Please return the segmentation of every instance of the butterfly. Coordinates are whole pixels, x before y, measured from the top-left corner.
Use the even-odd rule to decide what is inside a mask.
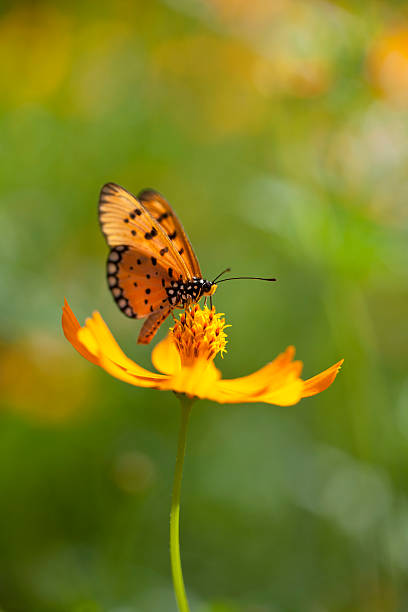
[[[108,285],[119,308],[128,317],[138,319],[147,318],[139,334],[138,343],[148,344],[152,339],[161,325],[174,308],[185,308],[198,301],[204,296],[212,296],[217,288],[215,282],[203,279],[197,258],[182,225],[171,206],[160,193],[151,189],[142,190],[136,197],[122,187],[114,183],[107,183],[102,188],[99,200],[99,219],[102,231],[111,249],[107,261],[107,275]]]

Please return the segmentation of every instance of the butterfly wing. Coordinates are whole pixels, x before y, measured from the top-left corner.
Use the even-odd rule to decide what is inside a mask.
[[[118,306],[127,317],[134,318],[147,318],[138,337],[138,343],[149,343],[174,306],[170,304],[166,290],[171,285],[172,279],[191,279],[196,268],[192,269],[179,251],[178,242],[167,235],[166,228],[172,233],[180,231],[180,237],[183,231],[180,223],[175,230],[169,224],[163,228],[141,201],[121,187],[109,182],[101,190],[99,206],[99,217],[102,230],[111,249],[107,264],[107,275],[109,287]],[[153,213],[158,210],[152,208]]]
[[[165,305],[168,301],[165,286],[169,285],[168,272],[160,266],[152,264],[151,259],[124,245],[112,248],[108,258],[107,271],[108,284],[119,308],[130,318],[144,318],[155,312],[165,310]]]
[[[183,259],[192,276],[201,278],[202,276],[198,261],[187,235],[181,223],[176,214],[170,205],[161,194],[152,189],[145,189],[139,193],[138,199],[161,226],[173,244],[178,253]]]
[[[124,245],[120,245],[112,248],[108,258],[107,267],[107,275],[109,287],[118,306],[126,316],[138,319],[148,317],[138,337],[138,343],[148,344],[154,336],[162,322],[166,319],[173,307],[169,302],[165,287],[170,285],[171,279],[167,270],[157,264],[153,264],[151,259]]]
[[[127,246],[148,258],[159,263],[164,268],[172,269],[174,276],[188,279],[193,276],[181,256],[161,226],[144,206],[131,194],[121,187],[113,183],[108,183],[102,188],[99,203],[99,218],[102,230],[110,247],[121,246]]]

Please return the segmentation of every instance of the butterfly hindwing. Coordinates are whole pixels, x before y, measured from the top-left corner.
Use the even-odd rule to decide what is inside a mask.
[[[161,226],[171,241],[178,253],[183,259],[186,265],[191,272],[191,276],[200,277],[202,276],[199,264],[187,235],[181,223],[173,209],[163,196],[158,192],[152,189],[145,189],[139,193],[138,199]]]
[[[152,263],[152,259],[145,256],[127,246],[121,245],[112,248],[108,258],[107,271],[108,284],[118,306],[127,317],[134,318],[143,318],[157,312],[168,313],[170,308],[165,287],[170,284],[168,271],[156,263]]]

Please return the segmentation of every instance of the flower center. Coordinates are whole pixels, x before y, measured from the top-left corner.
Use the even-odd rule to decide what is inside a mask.
[[[222,313],[216,313],[214,308],[210,309],[205,306],[203,311],[197,303],[195,305],[187,309],[180,316],[179,320],[175,319],[175,326],[171,329],[173,338],[180,355],[182,365],[187,366],[191,366],[200,358],[210,361],[219,353],[223,354],[226,351],[227,337],[223,329],[230,326],[225,324],[225,320]]]

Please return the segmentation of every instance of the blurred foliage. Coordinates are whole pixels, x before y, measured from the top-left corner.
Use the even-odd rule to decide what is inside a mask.
[[[168,559],[168,516],[179,414],[172,394],[129,388],[79,358],[61,336],[60,311],[64,295],[82,318],[98,308],[131,357],[148,365],[150,350],[135,344],[140,325],[120,315],[107,290],[105,276],[106,246],[98,228],[96,206],[100,186],[111,179],[135,192],[150,185],[163,192],[181,215],[208,279],[230,264],[236,274],[277,275],[276,285],[238,282],[220,286],[215,303],[231,323],[229,351],[221,366],[226,376],[237,376],[259,367],[293,343],[309,377],[344,356],[346,364],[332,389],[293,408],[197,404],[192,419],[183,492],[182,543],[186,583],[196,612],[387,612],[408,610],[408,249],[408,10],[405,2],[183,0],[120,2],[5,2],[0,15],[0,132],[1,311],[0,377],[2,393],[0,460],[0,605],[4,612],[155,612],[175,610]]]

